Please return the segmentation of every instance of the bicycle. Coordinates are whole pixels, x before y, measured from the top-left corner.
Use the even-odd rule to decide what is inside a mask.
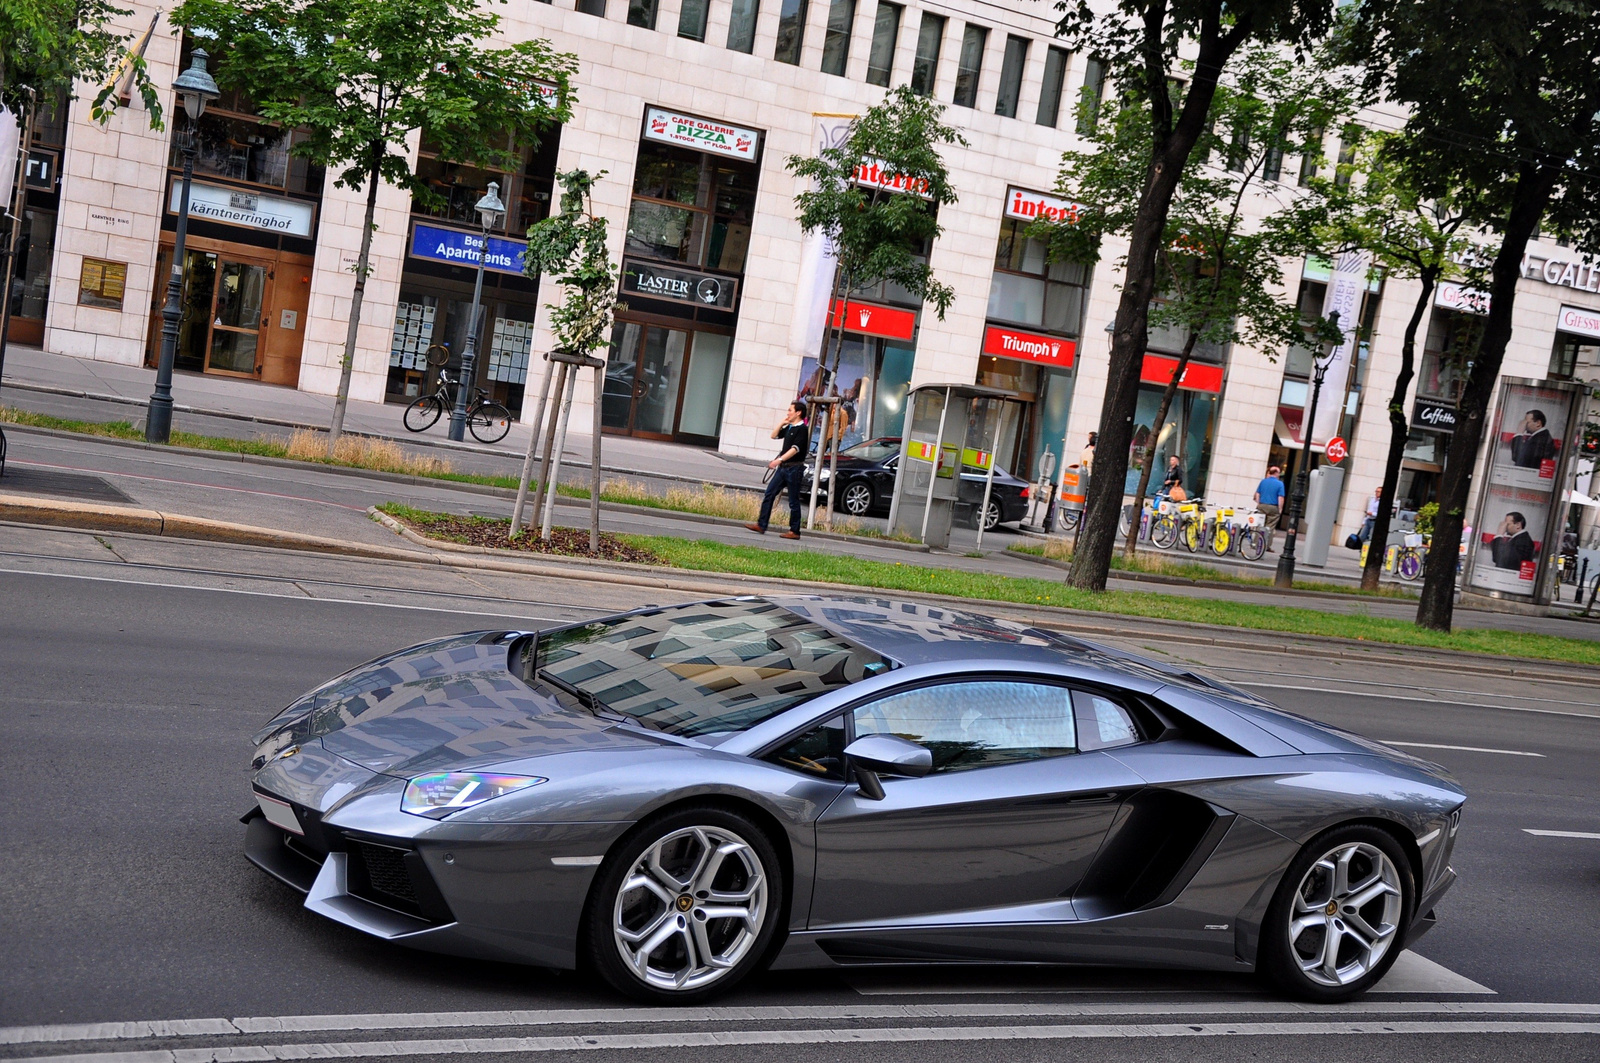
[[[1233,551],[1246,560],[1259,560],[1264,556],[1267,546],[1267,535],[1264,516],[1255,512],[1239,515],[1231,508],[1218,510],[1212,530],[1210,547],[1215,556],[1222,557]]]
[[[1415,534],[1406,534],[1403,545],[1397,547],[1395,562],[1396,573],[1401,579],[1412,582],[1419,578],[1423,571],[1427,550],[1423,536]]]
[[[406,407],[402,421],[407,430],[420,433],[431,427],[454,408],[456,387],[460,381],[451,379],[447,371],[440,369],[437,390],[419,398]],[[466,426],[475,438],[484,444],[497,443],[509,433],[512,415],[508,408],[489,399],[484,389],[476,388],[466,411]]]
[[[1178,512],[1176,517],[1178,533],[1177,540],[1189,553],[1196,553],[1206,540],[1207,534],[1206,523],[1201,501],[1178,503]]]

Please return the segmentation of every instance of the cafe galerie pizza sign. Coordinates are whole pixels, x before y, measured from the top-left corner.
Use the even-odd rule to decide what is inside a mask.
[[[760,132],[717,121],[683,114],[656,107],[648,107],[644,133],[645,138],[744,161],[755,162],[760,140]]]

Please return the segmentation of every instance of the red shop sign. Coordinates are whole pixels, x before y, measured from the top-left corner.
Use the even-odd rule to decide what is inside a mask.
[[[847,301],[842,308],[835,301],[832,323],[836,327],[841,325],[847,331],[893,339],[908,340],[913,339],[917,318],[916,312],[851,301]]]
[[[1063,368],[1072,366],[1075,355],[1075,343],[1071,340],[1030,333],[990,325],[984,332],[983,354],[1035,362]]]
[[[1183,389],[1215,393],[1220,392],[1223,378],[1223,370],[1221,366],[1190,362],[1186,367],[1178,386]],[[1178,366],[1178,359],[1146,354],[1142,364],[1140,377],[1141,382],[1165,386],[1170,381]]]

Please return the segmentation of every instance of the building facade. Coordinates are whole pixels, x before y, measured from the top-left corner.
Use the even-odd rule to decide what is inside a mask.
[[[416,167],[447,205],[424,211],[397,189],[382,188],[352,385],[354,399],[405,402],[427,386],[429,347],[460,351],[478,246],[472,206],[491,180],[499,182],[508,218],[488,244],[480,382],[515,409],[549,346],[548,293],[519,271],[517,236],[549,211],[555,173],[576,168],[608,172],[595,191],[625,273],[601,410],[606,429],[764,459],[785,404],[815,385],[820,348],[801,313],[808,244],[796,221],[789,156],[810,154],[846,121],[904,82],[940,101],[968,143],[945,153],[959,201],[940,210],[943,233],[925,253],[956,299],[942,319],[889,285],[853,293],[832,311],[845,329],[840,380],[854,438],[899,434],[907,388],[933,381],[986,384],[1010,393],[998,460],[1027,478],[1073,461],[1100,417],[1122,246],[1109,245],[1095,266],[1051,262],[1024,230],[1033,218],[1072,211],[1053,191],[1062,151],[1085,146],[1076,128],[1079,101],[1100,99],[1105,75],[1096,59],[1061,47],[1046,5],[1006,0],[975,7],[923,0],[558,0],[520,4],[502,15],[507,39],[545,38],[579,58],[572,120],[499,174],[441,161],[420,132],[411,144]],[[179,367],[327,394],[336,389],[365,196],[288,154],[295,135],[256,120],[245,101],[225,95],[201,121],[186,267]],[[32,182],[17,335],[61,354],[153,365],[172,244],[179,156],[171,132],[153,131],[136,105],[98,126],[81,98],[35,132],[35,151],[55,172]],[[1310,352],[1199,347],[1164,426],[1151,423],[1185,336],[1151,334],[1136,439],[1157,435],[1157,462],[1178,454],[1192,494],[1245,505],[1269,462],[1293,462],[1307,400]],[[1340,431],[1351,447],[1338,536],[1353,530],[1381,473],[1401,335],[1418,290],[1413,281],[1373,278],[1360,303],[1370,335],[1321,401],[1341,404]],[[1509,376],[1594,375],[1600,338],[1600,272],[1553,242],[1530,247],[1504,372]],[[1425,347],[1409,406],[1415,418],[1400,495],[1415,506],[1434,488],[1480,297],[1446,284],[1424,325]],[[186,59],[186,45],[162,24],[145,51],[153,81],[168,86]],[[1321,313],[1329,266],[1312,260],[1285,270],[1308,313]],[[121,28],[141,33],[155,11],[139,3]],[[1374,110],[1362,122],[1391,128],[1399,118]],[[1280,180],[1298,179],[1289,159]]]

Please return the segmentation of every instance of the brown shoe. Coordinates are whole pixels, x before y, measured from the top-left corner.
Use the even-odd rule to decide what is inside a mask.
[[[786,539],[793,540],[797,540],[801,538],[800,534],[792,531],[788,531],[781,533],[780,537]]]
[[[766,530],[761,525],[751,522],[753,523],[746,523],[745,527],[750,530],[759,534],[764,534]]]

